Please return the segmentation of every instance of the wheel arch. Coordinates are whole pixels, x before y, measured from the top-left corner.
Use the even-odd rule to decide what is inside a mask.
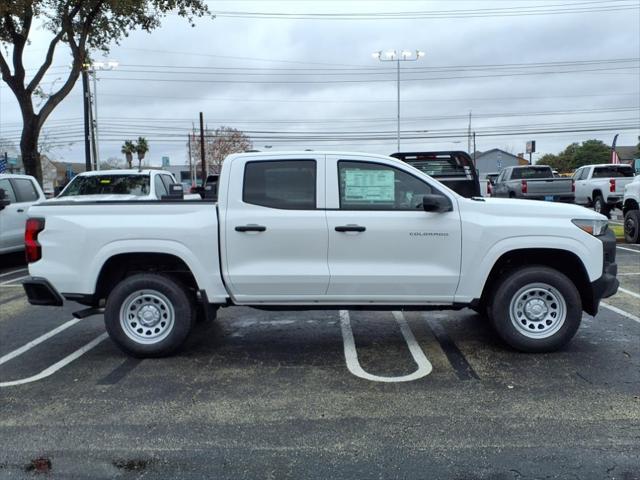
[[[174,254],[154,252],[116,253],[103,263],[97,277],[94,293],[94,303],[98,304],[102,300],[106,298],[118,282],[131,275],[138,273],[161,273],[171,276],[190,289],[198,290],[198,284],[193,273],[186,263],[181,258]]]
[[[623,208],[623,213],[625,216],[628,211],[636,210],[639,210],[640,208],[639,204],[636,200],[632,198],[628,198],[624,203]]]
[[[501,277],[507,273],[519,268],[530,266],[545,266],[563,273],[574,283],[580,295],[583,308],[590,314],[596,314],[588,310],[593,303],[591,285],[586,268],[578,255],[568,250],[547,248],[522,248],[508,251],[500,256],[493,266],[483,286],[480,302],[486,305]]]

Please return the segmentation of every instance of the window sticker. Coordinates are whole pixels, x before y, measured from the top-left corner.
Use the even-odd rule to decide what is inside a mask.
[[[394,172],[390,170],[367,170],[349,169],[345,171],[345,201],[352,201],[383,202],[393,202],[395,198],[394,191]]]

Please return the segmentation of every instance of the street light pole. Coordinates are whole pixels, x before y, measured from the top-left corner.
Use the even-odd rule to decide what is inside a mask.
[[[416,50],[415,52],[404,50],[399,51],[394,50],[389,51],[379,51],[372,54],[373,58],[377,59],[382,62],[396,62],[397,78],[397,150],[400,151],[401,138],[400,119],[400,61],[416,61],[425,56],[424,51]]]

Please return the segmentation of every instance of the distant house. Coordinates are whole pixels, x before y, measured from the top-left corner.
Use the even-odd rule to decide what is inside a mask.
[[[638,154],[638,146],[616,146],[615,150],[621,163],[631,164],[635,159],[640,157]]]
[[[528,164],[527,160],[497,148],[496,148],[483,152],[476,152],[475,162],[480,179],[484,179],[487,173],[496,173],[505,167],[516,166],[524,164]]]

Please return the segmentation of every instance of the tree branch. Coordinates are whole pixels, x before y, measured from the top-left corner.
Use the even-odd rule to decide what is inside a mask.
[[[26,88],[29,93],[32,93],[38,85],[51,65],[56,46],[65,34],[64,30],[61,30],[51,41],[49,45],[45,60],[34,77],[32,79]]]

